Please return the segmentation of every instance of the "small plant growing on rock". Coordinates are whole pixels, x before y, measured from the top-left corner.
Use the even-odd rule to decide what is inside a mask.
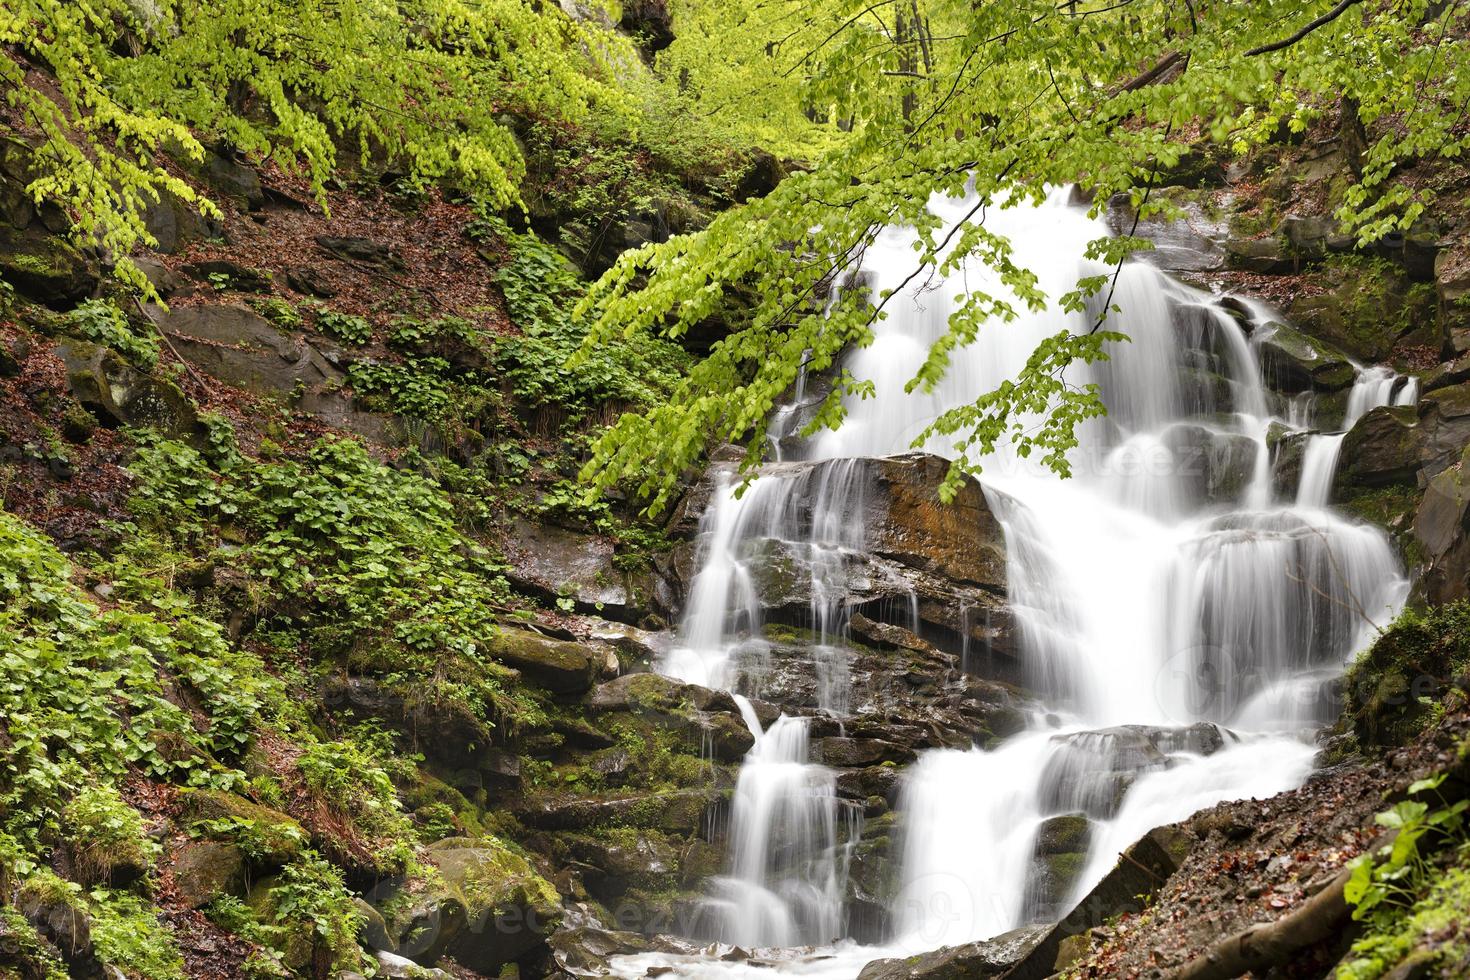
[[[114,787],[105,785],[87,786],[68,803],[63,814],[64,834],[70,846],[79,876],[88,881],[97,882],[108,881],[120,876],[139,877],[151,866],[159,851],[158,845],[147,838],[141,815],[124,801]]]
[[[158,362],[159,351],[156,337],[135,332],[125,314],[113,303],[104,299],[86,300],[69,314],[68,323],[81,335],[117,352],[134,365],[150,371]]]

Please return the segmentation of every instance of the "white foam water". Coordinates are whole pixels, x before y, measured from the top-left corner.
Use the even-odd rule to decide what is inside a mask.
[[[779,970],[797,976],[854,977],[864,960],[992,936],[1057,912],[1039,908],[1031,887],[1037,831],[1048,817],[1081,811],[1091,817],[1091,846],[1069,900],[1080,898],[1142,832],[1223,800],[1275,794],[1301,783],[1315,755],[1309,735],[1330,713],[1330,682],[1401,606],[1408,586],[1384,534],[1334,514],[1327,505],[1342,435],[1317,436],[1305,449],[1300,486],[1284,501],[1272,493],[1266,431],[1273,418],[1298,431],[1311,426],[1311,402],[1285,404],[1275,416],[1247,333],[1278,317],[1252,303],[1246,325],[1212,297],[1141,263],[1127,263],[1107,291],[1121,311],[1106,322],[1131,340],[1110,346],[1110,361],[1069,369],[1068,382],[1099,384],[1109,415],[1080,426],[1066,481],[1005,449],[983,461],[986,497],[1006,533],[1009,595],[1029,687],[1044,708],[1030,729],[990,749],[927,751],[907,774],[902,803],[901,879],[890,944],[865,948],[841,943],[779,960]],[[759,603],[749,579],[754,542],[777,540],[804,551],[820,648],[843,630],[844,554],[862,550],[849,469],[806,469],[800,478],[776,465],[739,499],[726,486],[704,515],[700,567],[676,649],[662,669],[688,680],[752,692],[759,688]],[[720,940],[758,946],[829,943],[840,935],[844,836],[829,771],[805,761],[805,728],[787,718],[759,738],[741,773],[732,822],[731,863],[712,893]],[[1063,330],[1088,331],[1105,305],[1100,295],[1082,312],[1018,309],[1013,321],[987,323],[931,391],[904,392],[967,290],[1015,300],[991,269],[967,261],[945,279],[896,294],[869,347],[850,352],[844,367],[874,385],[876,396],[850,404],[847,422],[785,455],[840,460],[905,453],[933,419],[1013,378],[1040,341]],[[1055,299],[1085,276],[1111,276],[1114,269],[1083,258],[1088,243],[1107,232],[1059,193],[1040,206],[988,207],[986,227],[1010,238],[1016,263],[1036,273],[1039,287]],[[914,268],[913,232],[889,228],[866,251],[859,281],[876,298],[901,284]],[[1367,367],[1349,397],[1348,425],[1374,406],[1413,400],[1412,380]],[[736,977],[771,968],[659,955],[617,961],[620,977],[667,965],[680,977]],[[936,198],[930,207],[946,221],[960,220],[974,201]],[[1205,746],[1175,730],[1201,722],[1219,737]],[[934,436],[917,448],[951,456],[953,440]],[[1154,725],[1148,749],[1131,728]],[[823,699],[841,711],[835,690]]]

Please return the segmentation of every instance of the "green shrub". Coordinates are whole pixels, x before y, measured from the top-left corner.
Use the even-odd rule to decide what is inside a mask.
[[[514,234],[502,221],[482,218],[479,233],[504,238],[509,248],[509,259],[495,274],[512,317],[522,335],[496,339],[495,364],[518,398],[529,405],[551,404],[568,410],[572,422],[591,410],[610,405],[631,408],[658,403],[680,381],[690,362],[687,353],[675,344],[645,335],[600,345],[572,367],[567,363],[581,347],[587,333],[587,323],[571,314],[585,288],[559,252],[533,234]]]
[[[303,322],[303,318],[299,310],[286,300],[276,296],[266,296],[262,297],[253,297],[247,300],[248,305],[276,326],[292,330],[300,328]]]
[[[149,371],[157,365],[159,353],[157,337],[151,332],[141,333],[135,331],[126,315],[108,299],[91,299],[83,302],[68,315],[68,323],[79,334],[115,351],[135,365]]]
[[[373,328],[371,323],[361,316],[330,310],[321,310],[316,317],[316,325],[321,331],[346,343],[357,346],[365,345],[373,339]]]
[[[7,738],[0,742],[0,830],[28,849],[39,848],[42,836],[59,828],[62,810],[75,793],[83,772],[94,783],[112,782],[130,769],[192,785],[231,785],[240,775],[213,758],[239,748],[259,715],[263,669],[248,656],[224,657],[227,647],[217,627],[178,609],[176,621],[162,620],[154,610],[121,596],[116,608],[100,611],[71,583],[71,568],[49,540],[8,514],[0,513],[0,636],[0,716],[5,719]],[[203,693],[219,693],[222,700],[200,730],[196,720],[166,697],[166,680],[181,675]]]

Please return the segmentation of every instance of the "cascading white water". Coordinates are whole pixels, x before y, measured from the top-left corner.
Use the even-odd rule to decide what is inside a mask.
[[[1324,686],[1402,603],[1407,586],[1384,535],[1326,510],[1337,444],[1313,444],[1294,501],[1273,503],[1266,435],[1271,416],[1257,361],[1240,323],[1209,296],[1133,262],[1117,275],[1109,326],[1130,336],[1105,363],[1072,369],[1068,381],[1099,384],[1110,413],[1081,427],[1068,481],[1004,450],[983,461],[986,496],[1007,535],[1009,597],[1031,689],[1050,713],[993,750],[927,752],[910,771],[901,809],[906,828],[896,947],[910,951],[994,935],[1042,915],[1028,889],[1038,828],[1049,817],[1086,813],[1091,843],[1073,897],[1097,882],[1122,848],[1149,829],[1224,799],[1278,793],[1305,778],[1315,750],[1302,735],[1323,720]],[[908,290],[891,300],[871,345],[850,354],[844,367],[874,385],[876,397],[853,402],[844,425],[803,447],[807,458],[845,459],[906,453],[931,420],[1014,377],[1040,341],[1061,331],[1090,329],[1094,315],[1050,308],[984,326],[973,343],[954,352],[949,371],[932,391],[904,392],[966,288],[1009,299],[995,274],[978,263],[965,263],[935,288]],[[705,515],[705,555],[684,624],[682,647],[664,667],[689,679],[735,687],[758,613],[742,561],[742,542],[772,537],[840,556],[837,561],[811,560],[814,604],[841,598],[842,552],[862,549],[838,487],[800,487],[777,468],[737,501],[727,493]],[[989,208],[986,227],[1010,238],[1016,259],[1052,298],[1074,288],[1081,276],[1109,276],[1113,269],[1083,258],[1088,242],[1107,232],[1056,194],[1043,207]],[[750,819],[787,838],[829,817],[770,801],[737,813],[732,876],[779,895],[786,885],[782,870],[742,865]],[[876,296],[901,284],[914,267],[913,233],[890,228],[864,254],[862,283]],[[1369,368],[1350,400],[1349,415],[1413,392]],[[969,211],[973,201],[936,199],[930,209],[952,222]],[[774,793],[789,802],[817,778],[808,770]],[[745,923],[733,939],[776,935],[768,923]],[[770,765],[762,739],[740,777]],[[1279,421],[1299,430],[1310,422],[1305,402]],[[948,440],[932,436],[919,449],[947,456]],[[813,621],[828,631],[838,614],[813,607]],[[814,848],[835,854],[837,842],[824,837]],[[819,930],[800,930],[799,942],[816,939]],[[790,764],[803,757],[791,735]]]
[[[788,946],[834,941],[841,936],[843,915],[841,883],[847,854],[842,842],[856,836],[852,827],[839,836],[839,817],[856,818],[838,801],[833,771],[808,762],[808,719],[782,716],[762,733],[754,721],[757,740],[742,766],[733,800],[731,854],[728,873],[711,880],[706,904],[707,930],[715,939],[756,946]]]

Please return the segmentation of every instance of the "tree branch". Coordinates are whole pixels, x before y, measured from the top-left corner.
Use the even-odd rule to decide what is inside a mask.
[[[1333,8],[1307,24],[1287,38],[1251,49],[1245,52],[1245,56],[1257,56],[1285,49],[1297,43],[1314,31],[1334,21],[1349,9],[1363,0],[1340,0]]]

